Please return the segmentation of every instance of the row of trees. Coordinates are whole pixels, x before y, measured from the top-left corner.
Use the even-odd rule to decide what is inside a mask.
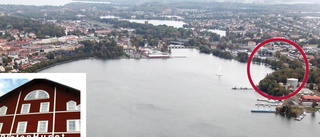
[[[223,50],[219,49],[213,49],[212,52],[213,55],[221,58],[228,59],[232,59],[233,58],[230,52],[227,52]]]
[[[94,57],[106,59],[107,58],[118,58],[124,55],[122,47],[118,46],[117,46],[116,42],[112,39],[107,39],[109,40],[104,40],[99,42],[93,41],[89,41],[89,40],[80,42],[84,45],[84,46],[77,49],[73,51],[68,52],[66,51],[61,51],[49,52],[47,55],[48,60],[43,61],[39,63],[33,65],[21,71],[24,72],[35,72],[44,68],[49,67],[56,64],[61,63],[68,61],[80,59],[90,57]]]
[[[117,46],[117,44],[114,39],[107,39],[109,40],[105,40],[98,42],[94,41],[90,41],[90,40],[79,42],[81,43],[85,46],[83,47],[78,49],[78,53],[79,52],[91,55],[92,56],[100,58],[117,58],[121,57],[124,53],[123,54],[123,49],[121,46]]]

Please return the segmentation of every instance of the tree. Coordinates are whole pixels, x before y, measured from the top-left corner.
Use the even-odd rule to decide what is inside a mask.
[[[248,60],[248,54],[246,53],[239,53],[237,54],[240,62],[247,62]]]
[[[49,52],[46,57],[50,60],[54,59],[55,57],[54,53],[53,52]]]
[[[309,86],[309,89],[313,90],[314,86],[315,85],[311,83]]]
[[[200,53],[204,53],[209,54],[211,53],[211,50],[209,46],[200,46],[199,49],[200,49]]]

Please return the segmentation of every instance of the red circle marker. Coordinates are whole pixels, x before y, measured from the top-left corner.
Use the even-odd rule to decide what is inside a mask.
[[[287,39],[281,38],[273,38],[266,40],[261,43],[254,49],[249,57],[247,65],[247,75],[250,82],[250,83],[255,90],[257,92],[264,97],[268,98],[269,99],[277,100],[281,100],[289,98],[297,94],[304,86],[307,81],[308,77],[309,69],[309,64],[306,55],[302,49],[295,43]],[[306,68],[306,70],[302,84],[298,87],[298,89],[290,94],[286,96],[279,97],[273,96],[271,96],[265,93],[258,89],[256,85],[253,82],[251,77],[250,68],[251,63],[254,55],[257,50],[261,47],[268,43],[272,43],[270,42],[285,42],[292,45],[299,50],[299,51],[302,55],[303,56]]]

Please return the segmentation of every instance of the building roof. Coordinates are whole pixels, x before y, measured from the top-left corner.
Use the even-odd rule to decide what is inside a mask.
[[[320,97],[318,96],[312,96],[304,95],[300,97],[303,99],[316,100],[320,100]]]
[[[292,81],[298,81],[298,79],[294,78],[287,78],[287,80]]]
[[[76,94],[80,96],[80,90],[64,85],[60,83],[55,82],[47,79],[34,79],[12,90],[0,97],[0,102],[4,101],[6,99],[11,97],[15,94],[22,90],[27,88],[32,85],[40,83],[43,83],[49,85],[53,87],[55,86],[58,87],[65,88],[65,91],[68,92],[73,93],[71,94]]]

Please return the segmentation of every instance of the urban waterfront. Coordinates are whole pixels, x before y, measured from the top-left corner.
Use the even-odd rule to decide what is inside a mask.
[[[188,58],[156,59],[119,59],[111,60],[89,59],[77,61],[55,66],[42,71],[39,73],[72,72],[76,72],[87,73],[87,135],[115,137],[144,137],[157,136],[162,137],[177,136],[190,137],[199,136],[204,137],[208,136],[231,137],[253,137],[288,136],[292,137],[305,136],[315,136],[320,134],[319,127],[320,116],[318,112],[315,115],[309,114],[301,121],[295,121],[291,118],[283,117],[277,114],[251,113],[250,109],[255,108],[256,100],[263,97],[251,90],[231,90],[233,86],[242,87],[250,87],[247,77],[246,70],[246,64],[218,58],[211,55],[201,54],[195,49],[174,49],[172,54],[177,55],[186,55]],[[251,67],[251,74],[255,83],[257,83],[268,73],[272,72],[272,70],[262,65],[253,65]],[[221,76],[216,75],[221,65]]]

